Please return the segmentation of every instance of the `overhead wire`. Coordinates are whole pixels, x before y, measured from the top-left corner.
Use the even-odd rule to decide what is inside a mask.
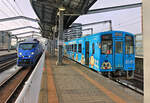
[[[3,9],[0,9],[0,12],[6,16],[7,17],[9,17],[8,13],[4,12]],[[2,2],[1,6],[2,8],[2,3],[5,7],[3,8],[8,7],[9,7],[6,3],[2,1],[1,4]],[[0,24],[0,25],[4,25],[1,27],[6,26],[4,27],[8,28],[8,26],[4,24]],[[13,12],[13,14],[15,13],[11,10],[9,11]]]
[[[16,5],[17,6],[17,10],[10,1],[7,0],[5,3],[4,1],[2,1],[3,4],[5,7],[8,7],[9,11],[14,14],[13,15],[15,15],[15,16],[22,16],[23,15],[24,16],[23,12],[21,10],[20,7],[18,7],[18,5]],[[25,20],[23,22],[19,22],[19,25],[20,25],[20,23],[22,24],[25,25],[25,23],[26,23],[27,26],[29,22],[27,23],[27,22],[25,22]],[[5,13],[4,11],[0,10],[2,13],[8,17],[10,16]],[[16,25],[16,23],[18,24],[18,22],[15,23],[13,22]],[[7,3],[9,3],[7,4]],[[23,23],[24,22],[24,24]],[[6,2],[7,2],[7,3]],[[18,10],[18,11],[17,11]],[[2,24],[1,24],[2,25]],[[30,25],[31,25],[31,24]],[[17,26],[18,26],[18,25]]]
[[[20,14],[17,10],[11,3],[9,0],[6,0],[7,4],[8,2],[9,4],[18,15],[20,15]]]
[[[134,24],[132,25],[140,23],[141,20],[137,20],[139,19],[135,20],[133,21],[135,22],[130,22],[119,24],[115,25],[111,25],[116,28],[117,28],[129,26],[132,24]],[[105,29],[110,29],[108,27]]]
[[[18,9],[22,14],[23,16],[24,14],[17,2],[16,0],[15,3],[15,4]],[[27,26],[28,24],[31,25],[31,23],[26,21]]]
[[[9,0],[5,1],[8,3],[9,3],[9,4],[18,15],[18,16],[22,16],[20,12],[18,12],[18,11],[12,4]],[[22,24],[25,25],[25,22],[23,20]],[[21,22],[20,21],[20,23],[21,23]]]
[[[6,7],[7,7],[7,8],[13,15],[17,16],[16,12],[13,11],[12,6],[10,9],[10,5],[9,5],[5,2],[2,0],[3,5]],[[21,24],[17,22],[15,23],[13,21],[13,25],[14,24],[17,26],[20,25]],[[9,15],[8,17],[10,17]],[[16,24],[19,24],[17,25]]]
[[[17,2],[15,2],[15,4],[16,6],[23,16],[24,16],[24,14]],[[28,22],[26,22],[27,26],[28,24],[29,23],[30,26],[31,24],[32,23]],[[25,20],[24,19],[24,21],[25,21]]]

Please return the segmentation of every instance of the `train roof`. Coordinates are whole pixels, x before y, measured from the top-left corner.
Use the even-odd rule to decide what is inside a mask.
[[[96,33],[91,35],[83,36],[83,39],[84,37],[96,36],[96,35],[100,35],[100,34],[103,35],[103,34],[106,34],[106,35],[113,32],[120,32],[120,33],[125,33],[134,36],[134,34],[128,32],[125,32],[125,31],[117,31],[117,30],[112,30],[112,31],[99,32],[99,33]],[[107,34],[106,34],[107,33]]]
[[[113,32],[117,32],[124,33],[134,36],[134,34],[128,32],[122,31],[113,30],[111,31],[100,32],[95,34],[84,36],[80,38],[73,39],[69,41],[66,42],[71,42],[77,40],[82,39],[93,36],[101,35],[105,34],[108,35],[105,33],[109,33],[108,34]]]
[[[20,43],[20,44],[23,43],[39,43],[39,40],[32,38],[28,39],[26,39],[26,40]]]

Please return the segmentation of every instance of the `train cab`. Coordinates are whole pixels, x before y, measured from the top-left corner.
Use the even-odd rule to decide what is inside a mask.
[[[18,45],[18,50],[17,57],[18,55],[17,61],[17,65],[20,66],[34,66],[34,65],[38,59],[41,54],[43,50],[43,49],[41,45],[38,40],[35,39],[31,40],[30,39],[23,42]]]
[[[110,69],[116,73],[117,72],[119,73],[117,74],[123,73],[127,75],[127,77],[133,77],[135,68],[135,57],[134,42],[134,38],[133,34],[131,34],[126,32],[122,32],[116,31],[118,32],[112,32],[102,35],[101,36],[101,70],[104,71],[108,70]]]

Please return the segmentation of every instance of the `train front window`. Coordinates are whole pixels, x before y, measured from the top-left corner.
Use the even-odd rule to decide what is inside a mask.
[[[20,48],[24,50],[30,50],[34,48],[35,48],[36,44],[34,43],[22,43],[24,44],[20,44],[19,47]]]
[[[102,45],[101,52],[103,54],[112,54],[112,34],[107,34],[109,35],[103,35],[102,38],[102,42],[101,47]]]
[[[134,52],[134,41],[132,36],[128,36],[128,34],[125,39],[126,42],[124,43],[126,44],[125,49],[125,53],[128,54],[133,54]]]
[[[115,44],[115,53],[123,53],[123,48],[122,45],[123,47],[123,42],[121,41],[116,41]]]

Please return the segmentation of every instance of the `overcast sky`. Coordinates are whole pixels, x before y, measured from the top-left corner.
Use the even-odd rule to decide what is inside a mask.
[[[98,22],[108,20],[112,20],[112,24],[113,30],[118,30],[130,32],[135,34],[140,33],[141,33],[141,7],[136,8],[128,9],[114,11],[102,13],[98,13],[94,14],[80,16],[75,22],[76,23],[89,24],[87,23]],[[125,5],[129,4],[138,3],[142,1],[140,0],[99,0],[89,9],[96,9],[109,7],[121,5]],[[93,28],[94,28],[94,33],[100,32],[103,31],[108,30],[109,26],[110,25],[106,24],[108,25],[102,24],[98,25],[94,25],[90,26]],[[87,28],[91,28],[90,27],[89,25]],[[87,27],[83,27],[85,28]]]
[[[140,8],[132,8],[134,9],[123,10],[108,12],[107,13],[93,14],[82,16],[79,17],[75,22],[87,24],[85,23],[88,23],[101,21],[108,20],[112,20],[113,25],[113,29],[118,30],[123,30],[134,33],[140,33],[141,31],[141,13]],[[34,18],[37,18],[30,4],[30,1],[28,0],[15,0],[15,3],[14,0],[0,0],[0,19],[8,17],[19,16],[21,15]],[[141,2],[141,0],[98,0],[91,8],[91,9],[95,9],[100,8],[113,6],[120,5],[130,4],[134,3]],[[37,23],[31,22],[32,21],[20,20],[14,20],[12,21],[4,22],[0,22],[0,30],[5,30],[14,28],[19,27],[27,26],[31,25],[35,27],[38,27]],[[23,29],[25,30],[20,30],[12,32],[14,34],[23,32],[27,31],[31,31],[34,29]],[[32,35],[30,34],[25,34],[27,35],[23,35],[21,36]]]
[[[30,4],[30,1],[28,0],[15,0],[15,3],[14,0],[0,0],[0,19],[8,17],[20,16],[24,16],[33,18],[37,18],[36,14],[34,12]],[[38,27],[38,24],[37,23],[25,20],[19,19],[20,20],[16,20],[4,22],[0,22],[0,30],[4,30],[21,27],[26,26],[31,26]],[[17,34],[22,32],[31,31],[37,31],[39,30],[31,29],[20,29],[22,30],[13,31],[12,34]],[[21,36],[31,35],[31,34],[32,33],[23,35]]]

